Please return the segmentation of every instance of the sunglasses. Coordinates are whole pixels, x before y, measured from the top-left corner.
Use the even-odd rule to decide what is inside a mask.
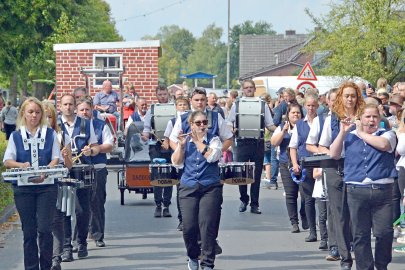
[[[203,120],[201,121],[195,121],[194,124],[198,126],[204,125],[208,125],[208,120]]]

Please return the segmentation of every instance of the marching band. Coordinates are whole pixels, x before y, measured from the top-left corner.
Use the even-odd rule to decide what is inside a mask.
[[[95,104],[84,88],[79,88],[59,98],[59,116],[52,103],[29,98],[21,105],[17,120],[17,130],[11,134],[3,161],[7,169],[2,175],[4,180],[12,184],[16,207],[20,215],[24,239],[24,269],[62,269],[61,262],[72,262],[75,251],[79,259],[89,256],[87,245],[88,235],[99,248],[107,246],[104,241],[107,168],[107,157],[116,143],[117,123],[122,122],[125,130],[124,164],[133,164],[147,161],[155,204],[154,217],[171,217],[170,207],[174,184],[177,188],[178,230],[182,232],[188,259],[187,268],[193,270],[214,268],[216,255],[222,252],[217,240],[220,227],[223,183],[239,185],[240,201],[239,212],[245,212],[250,203],[250,213],[260,214],[259,195],[265,148],[265,129],[274,132],[269,142],[277,149],[288,217],[294,234],[300,232],[299,219],[304,230],[310,229],[306,242],[317,242],[315,201],[317,202],[321,241],[319,249],[330,250],[326,260],[340,260],[340,269],[349,270],[353,267],[352,251],[356,255],[356,269],[386,269],[392,258],[393,229],[392,222],[398,218],[396,202],[393,195],[396,189],[403,194],[404,113],[401,106],[393,108],[394,118],[389,119],[390,127],[385,126],[379,106],[364,101],[360,87],[352,82],[345,82],[337,89],[332,89],[326,96],[329,108],[328,113],[317,112],[319,95],[315,90],[306,92],[302,106],[294,97],[294,90],[286,88],[281,91],[287,97],[274,112],[262,98],[255,97],[256,87],[252,80],[246,80],[241,84],[243,96],[235,99],[226,118],[213,95],[208,95],[204,88],[194,87],[188,96],[184,93],[177,95],[174,103],[170,102],[169,90],[161,85],[156,88],[157,103],[148,105],[146,97],[138,96],[132,101],[129,95],[124,102],[134,104],[134,112],[123,119],[115,119],[113,124],[108,117],[121,118],[116,109],[118,100],[107,80],[103,85],[107,90],[98,95]],[[371,249],[371,229],[376,240],[374,257]],[[403,98],[394,94],[391,98],[394,104],[403,102]],[[223,153],[231,151],[231,161],[224,162]],[[110,101],[106,104],[101,103],[104,97]],[[143,189],[144,199],[148,191]],[[398,129],[397,135],[391,128]]]

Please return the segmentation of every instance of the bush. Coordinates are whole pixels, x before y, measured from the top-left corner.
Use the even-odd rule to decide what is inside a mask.
[[[0,184],[0,212],[4,210],[5,207],[13,203],[13,194],[11,186],[11,184],[3,182],[1,179]],[[6,150],[7,144],[6,138],[4,133],[0,133],[0,163],[1,167],[0,168],[0,172],[4,172],[5,168],[2,162],[5,150]]]

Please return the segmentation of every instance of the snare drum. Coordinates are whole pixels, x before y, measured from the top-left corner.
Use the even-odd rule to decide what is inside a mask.
[[[93,165],[83,164],[77,164],[79,165],[75,165],[70,169],[69,174],[69,178],[77,179],[78,180],[83,181],[83,187],[85,188],[89,188],[93,187],[94,181],[94,169]]]
[[[254,178],[255,163],[253,162],[231,162],[226,164],[225,171],[225,179],[223,182],[227,184],[234,185],[245,185],[253,183],[255,181]]]
[[[150,164],[149,166],[151,185],[156,186],[164,187],[177,185],[179,182],[179,177],[176,168],[171,165],[166,163],[167,164]]]

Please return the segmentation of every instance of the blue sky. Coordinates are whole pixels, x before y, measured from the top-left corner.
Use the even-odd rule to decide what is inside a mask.
[[[110,5],[113,17],[116,22],[116,26],[120,34],[128,41],[140,40],[144,35],[155,35],[161,26],[170,25],[175,24],[192,32],[195,37],[199,37],[205,28],[210,24],[214,23],[224,29],[223,41],[226,39],[228,0],[106,0]],[[261,21],[265,21],[272,24],[274,29],[279,33],[283,33],[287,30],[296,30],[297,33],[307,33],[315,27],[309,17],[305,14],[304,9],[309,8],[313,14],[320,15],[325,15],[329,10],[329,0],[231,0],[231,27],[250,19],[254,22]]]

